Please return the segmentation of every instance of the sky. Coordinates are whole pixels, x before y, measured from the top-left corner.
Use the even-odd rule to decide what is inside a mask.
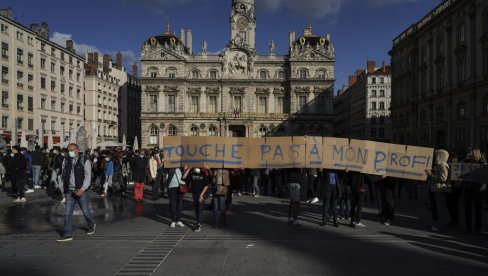
[[[14,19],[27,26],[34,22],[48,22],[51,40],[64,46],[66,39],[74,40],[77,53],[82,54],[91,51],[111,54],[115,61],[115,53],[119,51],[123,53],[125,66],[130,73],[132,63],[138,62],[142,43],[152,36],[164,33],[168,22],[179,37],[180,29],[192,29],[194,52],[200,52],[202,41],[207,40],[209,52],[218,52],[226,46],[230,39],[229,19],[232,0],[85,0],[81,1],[65,0],[1,0],[0,8],[11,7],[14,11]],[[379,65],[391,62],[388,52],[391,48],[393,39],[443,1],[441,0],[255,0],[256,4],[257,29],[256,40],[258,54],[269,54],[269,40],[275,40],[277,54],[286,54],[288,50],[288,33],[295,30],[298,38],[306,26],[312,26],[314,35],[324,35],[329,32],[336,51],[336,90],[346,84],[348,77],[358,69],[365,68],[367,60],[376,60]]]

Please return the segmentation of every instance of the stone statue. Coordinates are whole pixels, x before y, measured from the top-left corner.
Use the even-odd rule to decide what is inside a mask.
[[[248,62],[247,57],[245,54],[241,56],[240,57],[239,53],[236,53],[232,61],[229,62],[229,73],[232,74],[239,73],[246,74],[247,72],[248,66]]]
[[[80,127],[76,135],[76,142],[78,146],[80,152],[84,153],[88,148],[87,138],[86,137],[86,133],[87,133],[84,127],[82,127],[84,126]]]
[[[275,54],[276,46],[274,40],[271,40],[270,45],[270,53],[274,55]]]
[[[208,46],[207,41],[203,41],[202,46],[202,53],[207,54],[208,50]]]

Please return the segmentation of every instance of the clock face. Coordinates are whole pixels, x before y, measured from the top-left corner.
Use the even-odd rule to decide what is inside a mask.
[[[249,24],[248,20],[244,17],[239,17],[241,18],[237,19],[237,26],[239,30],[245,30],[249,25]]]

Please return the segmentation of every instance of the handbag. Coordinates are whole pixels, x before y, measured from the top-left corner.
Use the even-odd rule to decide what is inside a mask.
[[[226,196],[228,191],[228,187],[223,185],[217,185],[215,195],[220,196]]]
[[[189,192],[189,189],[188,184],[179,184],[179,192],[184,194]]]

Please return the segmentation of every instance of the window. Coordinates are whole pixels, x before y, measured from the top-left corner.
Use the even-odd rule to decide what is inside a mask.
[[[23,64],[23,50],[21,49],[17,49],[17,63],[19,64]]]
[[[285,72],[283,71],[278,71],[278,79],[285,79]]]
[[[380,139],[384,139],[385,137],[385,130],[384,128],[380,128],[378,131],[379,140]]]
[[[4,59],[8,59],[8,44],[4,42],[2,42],[2,58]]]
[[[209,136],[218,136],[218,131],[216,127],[215,126],[211,126],[209,129]]]
[[[64,66],[60,66],[60,75],[63,76],[64,76],[65,71],[65,67]]]
[[[303,69],[302,68],[299,72],[299,78],[302,79],[307,79],[307,70]]]
[[[102,120],[103,119],[102,116],[101,110],[98,110],[98,120]]]
[[[373,97],[377,97],[377,90],[372,90],[371,96]]]
[[[56,87],[56,82],[52,80],[51,81],[51,90],[53,93]]]
[[[371,105],[371,110],[376,110],[377,108],[377,103],[376,102],[372,102]]]
[[[51,48],[51,55],[54,56],[55,56],[55,48]]]
[[[47,46],[43,43],[41,43],[41,51],[44,52],[45,52],[45,48],[47,48],[44,46]]]
[[[376,139],[377,133],[376,132],[376,128],[371,128],[371,137],[372,139]]]
[[[216,113],[217,111],[217,97],[215,96],[209,96],[209,105],[208,112],[211,113]]]
[[[2,116],[2,118],[1,127],[5,129],[8,128],[8,121],[9,117],[7,116]]]
[[[459,104],[458,102],[457,108],[457,112],[458,118],[464,118],[466,114],[466,104],[464,102],[460,102]]]
[[[156,95],[151,95],[149,96],[150,104],[150,112],[157,112],[158,96]]]
[[[259,78],[262,80],[266,80],[267,78],[267,72],[263,70],[259,72]]]
[[[317,78],[320,79],[326,79],[326,74],[325,70],[319,70],[317,74]]]
[[[34,58],[32,53],[28,53],[28,66],[29,68],[33,68],[34,66],[33,62]]]
[[[437,121],[441,121],[444,120],[445,114],[444,116],[445,111],[444,113],[444,107],[440,106],[436,109],[436,119]]]
[[[2,91],[2,107],[4,108],[8,108],[9,106],[9,96],[8,91]]]
[[[283,114],[284,112],[284,97],[282,96],[280,96],[276,98],[276,113],[279,114]]]
[[[190,130],[190,135],[193,136],[199,136],[199,131],[198,127],[194,126],[192,126]]]
[[[46,60],[41,58],[41,69],[44,69],[45,71],[45,66]]]
[[[8,84],[8,67],[2,66],[2,83],[7,84]]]
[[[2,33],[6,33],[7,35],[8,31],[8,25],[2,23],[1,26],[1,31]]]
[[[263,96],[259,96],[261,97],[258,97],[258,113],[263,114],[269,113],[268,112],[268,97]]]
[[[17,128],[18,130],[23,129],[23,118],[17,118]]]
[[[258,135],[262,137],[266,136],[267,132],[267,128],[261,127],[260,129],[259,127],[258,134]]]
[[[379,105],[379,110],[385,110],[385,103],[384,102],[380,102]]]
[[[247,33],[244,31],[240,31],[239,34],[242,39],[243,42],[246,42],[247,40]]]
[[[80,115],[81,111],[81,108],[78,104],[77,109],[77,115]]]
[[[78,71],[77,76],[76,78],[79,83],[80,80],[80,76],[81,76],[79,72]]]
[[[297,112],[307,113],[307,96],[299,96],[298,99],[298,103]]]
[[[199,71],[195,70],[193,71],[192,72],[192,78],[195,79],[199,79]]]
[[[73,87],[71,86],[69,86],[69,96],[72,97],[73,97]]]
[[[193,113],[198,113],[199,111],[199,96],[191,96],[190,99],[190,112]]]
[[[150,144],[153,145],[157,145],[158,143],[158,132],[159,132],[157,127],[156,126],[152,126],[150,130]]]
[[[380,77],[380,84],[384,84],[385,82],[385,78],[384,77]]]
[[[460,23],[457,28],[457,40],[458,44],[460,44],[465,43],[466,37],[466,27],[464,22],[462,23]]]
[[[22,111],[24,109],[23,104],[23,95],[17,95],[17,109]]]
[[[64,112],[65,110],[65,103],[63,102],[61,102],[60,108],[60,112]]]
[[[385,97],[385,90],[380,90],[380,97]]]
[[[174,95],[169,95],[168,98],[168,112],[171,113],[175,113],[176,111],[176,96]]]
[[[44,89],[45,91],[46,87],[46,78],[45,77],[41,77],[41,89]]]
[[[457,72],[458,82],[461,83],[465,81],[466,79],[466,58],[463,56],[462,56],[458,59],[457,66]]]
[[[43,110],[47,109],[46,108],[46,98],[42,98],[41,101],[41,107],[39,107]]]
[[[69,114],[72,114],[74,110],[74,108],[72,104],[69,104]]]
[[[33,125],[33,119],[29,118],[28,121],[28,130],[33,130],[34,126],[33,127],[34,123]]]
[[[174,126],[170,126],[168,130],[168,136],[177,136],[177,128]]]
[[[61,52],[60,58],[63,62],[65,60],[65,56],[63,52]]]
[[[82,89],[78,88],[77,89],[76,95],[77,99],[80,99],[81,94],[81,90]]]
[[[28,88],[29,90],[33,90],[33,77],[34,79],[33,75],[29,74],[28,77]]]
[[[52,100],[51,103],[51,110],[54,111],[55,111],[56,107],[56,100]]]
[[[54,73],[55,73],[55,65],[56,67],[55,63],[51,63],[51,72]]]
[[[65,90],[65,84],[63,83],[61,83],[60,88],[61,93],[64,94]]]
[[[21,41],[23,41],[23,33],[19,31],[17,31],[17,39]]]
[[[439,35],[437,38],[437,50],[438,56],[443,56],[444,52],[444,37],[443,35]]]
[[[383,116],[380,116],[379,121],[380,124],[385,124],[385,116],[381,115]]]
[[[444,86],[444,66],[443,64],[439,64],[437,68],[437,89],[442,89]]]
[[[374,125],[376,124],[376,119],[378,119],[374,116],[372,117],[371,117],[370,121],[371,119],[371,124]]]
[[[237,95],[233,96],[233,111],[236,112],[241,112],[242,110],[242,96],[240,95]]]
[[[217,71],[213,70],[211,71],[210,72],[210,79],[217,79]]]
[[[33,97],[30,97],[29,95],[28,100],[28,110],[29,112],[33,112],[34,110],[34,106],[33,108],[34,104],[33,101]]]
[[[372,84],[376,84],[376,77],[372,77],[371,80]]]
[[[29,36],[28,37],[28,43],[29,45],[33,45],[33,37]]]
[[[23,72],[19,71],[17,71],[17,87],[22,88],[23,86]]]
[[[73,70],[70,69],[69,72],[69,78],[72,79],[73,75]]]
[[[171,78],[176,78],[177,74],[177,70],[173,68],[169,68],[171,69],[168,69],[168,77]]]
[[[154,67],[152,67],[148,69],[149,75],[152,78],[157,78],[158,74],[158,69]]]

